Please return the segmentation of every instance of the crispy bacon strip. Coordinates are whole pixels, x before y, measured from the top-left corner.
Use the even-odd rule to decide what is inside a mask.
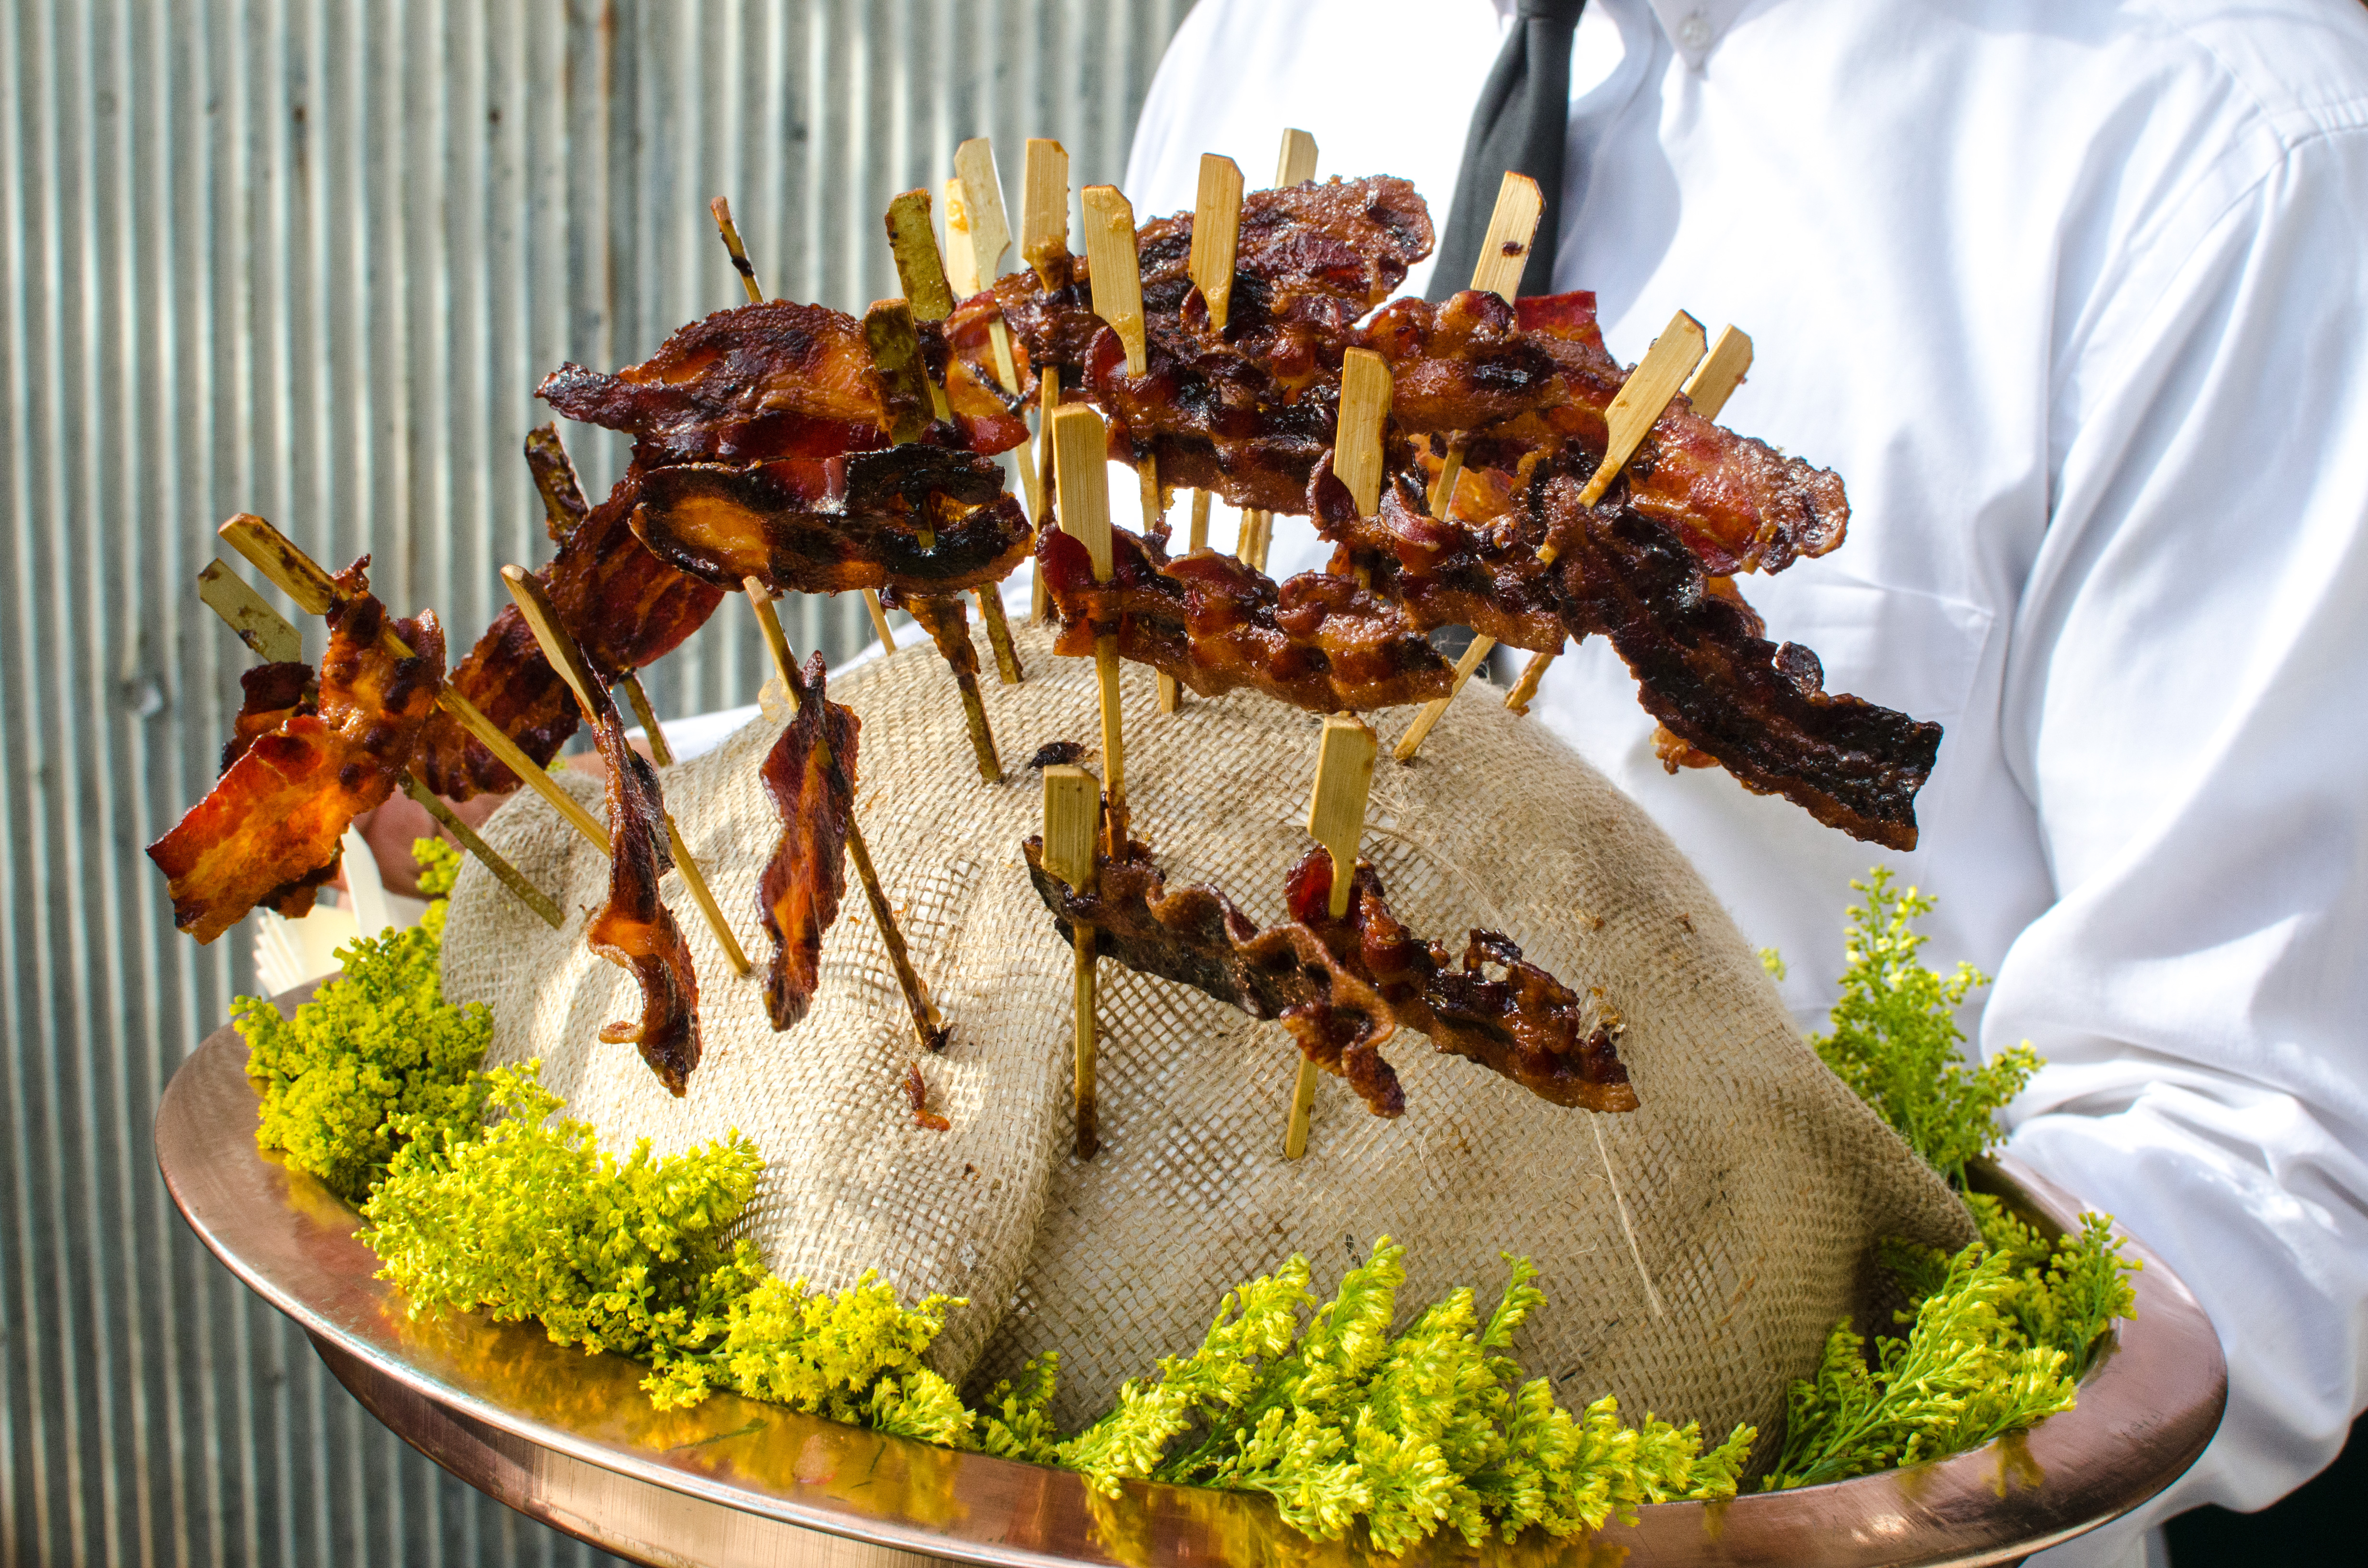
[[[844,858],[852,809],[860,721],[848,709],[825,701],[825,670],[819,652],[812,657],[795,693],[799,710],[762,764],[760,778],[784,824],[780,838],[759,880],[759,920],[779,944],[766,977],[768,1014],[777,1030],[789,1028],[803,1018],[817,986],[822,938],[837,915],[844,889]]]
[[[564,623],[597,672],[610,681],[661,658],[702,626],[721,602],[725,589],[686,574],[650,552],[634,535],[632,522],[644,478],[631,468],[608,498],[561,540],[555,559],[535,572]],[[453,675],[452,687],[491,718],[538,764],[548,764],[578,726],[576,702],[514,606],[506,606]],[[413,767],[422,782],[438,794],[456,800],[517,789],[521,782],[450,716],[439,711],[428,724]]]
[[[1398,1079],[1377,1050],[1399,1026],[1428,1034],[1439,1050],[1469,1058],[1554,1104],[1603,1112],[1632,1111],[1639,1103],[1615,1048],[1621,1026],[1598,997],[1583,998],[1543,969],[1522,960],[1519,948],[1499,933],[1474,929],[1458,966],[1442,947],[1413,937],[1390,911],[1373,868],[1360,862],[1349,913],[1337,922],[1329,916],[1330,858],[1313,850],[1286,875],[1287,924],[1261,931],[1218,891],[1201,885],[1169,891],[1139,842],[1122,862],[1099,855],[1094,890],[1081,895],[1042,869],[1041,839],[1023,845],[1037,890],[1066,935],[1078,920],[1096,928],[1099,948],[1135,971],[1185,983],[1259,1018],[1281,1017],[1308,1058],[1348,1078],[1377,1115],[1399,1115],[1405,1104]]]
[[[1413,936],[1391,913],[1373,867],[1360,861],[1347,914],[1337,921],[1328,915],[1333,870],[1328,852],[1316,850],[1301,858],[1286,878],[1286,905],[1293,920],[1314,932],[1330,951],[1376,986],[1398,1022],[1429,1036],[1438,1049],[1473,1060],[1554,1104],[1601,1112],[1633,1111],[1639,1102],[1614,1047],[1621,1025],[1600,996],[1583,997],[1544,970],[1523,960],[1519,947],[1501,933],[1474,928],[1458,967],[1452,967],[1446,949]],[[1491,963],[1504,970],[1502,979],[1486,973]]]
[[[232,736],[222,749],[217,770],[226,772],[261,737],[274,732],[297,714],[317,713],[313,666],[300,661],[266,663],[240,673],[243,699],[240,710],[234,718]]]
[[[1303,926],[1288,925],[1262,932],[1217,890],[1199,885],[1168,892],[1144,845],[1131,842],[1129,858],[1117,861],[1099,852],[1092,891],[1079,894],[1042,868],[1042,837],[1030,837],[1022,845],[1035,885],[1066,939],[1080,919],[1096,931],[1098,950],[1137,971],[1186,984],[1261,1019],[1281,1019],[1306,1059],[1345,1079],[1376,1116],[1402,1115],[1405,1098],[1395,1071],[1379,1052],[1396,1027],[1380,994]]]
[[[595,687],[594,735],[607,766],[609,824],[612,846],[609,898],[586,928],[587,946],[632,974],[643,994],[641,1017],[604,1025],[598,1036],[606,1043],[633,1043],[668,1092],[680,1097],[700,1057],[697,983],[687,942],[660,895],[660,879],[673,865],[666,820],[655,769],[626,740],[622,720],[604,685]]]
[[[147,852],[167,877],[178,927],[208,944],[261,903],[294,917],[309,913],[315,890],[336,872],[341,835],[355,818],[387,800],[444,683],[443,634],[431,612],[393,625],[414,653],[398,659],[380,644],[389,619],[382,605],[368,593],[366,556],[336,578],[337,597],[329,609],[330,641],[321,666],[317,712],[292,704],[272,728],[252,736],[209,793]],[[270,682],[287,682],[289,666],[278,665]]]
[[[561,415],[635,436],[637,460],[646,467],[719,460],[742,463],[788,457],[818,459],[886,447],[888,419],[860,320],[826,307],[774,301],[723,310],[677,330],[646,363],[609,375],[569,363],[545,380],[538,392]],[[1026,442],[1029,433],[985,368],[948,355],[939,324],[920,324],[925,358],[944,377],[953,419],[934,437],[943,444],[980,453],[1000,452]]]
[[[1701,561],[1670,526],[1633,508],[1608,504],[1589,511],[1577,506],[1579,481],[1560,475],[1543,486],[1551,532],[1562,548],[1557,564],[1565,627],[1575,639],[1599,630],[1610,638],[1638,681],[1642,704],[1676,739],[1713,757],[1749,790],[1783,796],[1852,836],[1906,852],[1918,842],[1913,801],[1934,765],[1942,728],[1843,694],[1827,694],[1816,653],[1796,644],[1773,645],[1759,635],[1759,619],[1734,596],[1712,591]]]
[[[705,582],[730,588],[752,574],[780,592],[832,593],[864,588],[946,595],[998,582],[1023,559],[1034,534],[1016,500],[1004,492],[1002,472],[990,459],[916,443],[827,461],[784,460],[749,466],[687,465],[658,469],[645,476],[632,528],[659,561]],[[923,546],[921,524],[932,523],[933,541]]]
[[[1479,524],[1432,518],[1418,477],[1400,472],[1383,492],[1377,516],[1361,518],[1347,488],[1332,472],[1328,453],[1311,480],[1306,505],[1319,535],[1348,552],[1343,565],[1367,573],[1374,594],[1400,607],[1414,628],[1424,632],[1443,626],[1466,626],[1508,646],[1537,652],[1557,650],[1565,639],[1556,576],[1538,557],[1546,537],[1543,525],[1522,506]]]
[[[1279,585],[1235,558],[1203,550],[1171,563],[1155,541],[1114,528],[1111,582],[1097,584],[1084,545],[1051,526],[1039,539],[1038,565],[1062,624],[1053,649],[1062,654],[1092,654],[1098,636],[1114,633],[1121,655],[1169,674],[1204,698],[1245,687],[1315,712],[1361,711],[1446,696],[1453,671],[1399,610],[1343,577],[1304,573]]]
[[[530,430],[524,441],[524,454],[546,511],[546,529],[554,544],[562,544],[585,520],[591,510],[580,488],[577,476],[554,424],[547,424]]]

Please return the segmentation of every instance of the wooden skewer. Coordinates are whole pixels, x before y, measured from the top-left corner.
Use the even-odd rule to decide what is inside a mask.
[[[1581,506],[1593,506],[1623,469],[1679,389],[1680,384],[1703,358],[1705,336],[1698,321],[1679,310],[1626,381],[1606,413],[1609,438],[1606,454],[1579,497]],[[1506,699],[1506,706],[1518,714],[1526,714],[1544,673],[1559,653],[1554,650],[1533,654]],[[1540,561],[1551,566],[1560,551],[1551,540],[1540,551]]]
[[[1495,291],[1509,304],[1514,302],[1543,210],[1543,195],[1533,178],[1508,171],[1503,176],[1497,202],[1472,275],[1472,290]],[[1471,676],[1495,647],[1495,639],[1476,633],[1458,662],[1449,694],[1426,705],[1393,750],[1395,760],[1409,762]],[[1433,517],[1443,521],[1449,517],[1463,463],[1467,438],[1461,431],[1452,437],[1429,500]]]
[[[929,199],[926,190],[915,189],[901,194],[890,203],[886,221],[892,251],[915,322],[941,321],[951,314],[955,289],[939,252],[929,215]],[[1008,686],[1020,683],[1021,674],[1001,604],[992,587],[982,587],[976,594],[1001,681]],[[924,373],[924,379],[938,420],[951,420],[951,411],[945,388]],[[962,185],[959,176],[949,183],[949,223],[952,227],[954,204]],[[974,728],[985,722],[983,708],[973,715]]]
[[[1079,893],[1090,892],[1096,876],[1095,843],[1099,812],[1099,790],[1091,774],[1074,766],[1053,766],[1043,769],[1043,869]],[[1080,1159],[1091,1159],[1099,1148],[1097,1086],[1098,1060],[1096,933],[1089,924],[1072,922],[1074,957],[1075,1152]]]
[[[1128,374],[1140,377],[1147,371],[1147,347],[1133,210],[1128,199],[1113,186],[1087,187],[1081,196],[1094,312],[1115,330],[1125,349]],[[1146,450],[1137,467],[1142,487],[1142,516],[1146,532],[1164,518],[1165,508],[1155,454]]]
[[[1299,129],[1286,129],[1282,134],[1274,185],[1275,188],[1288,188],[1315,179],[1319,155],[1317,143],[1311,134]]]
[[[1090,405],[1062,406],[1052,418],[1058,460],[1059,527],[1087,548],[1096,582],[1109,583],[1113,570],[1105,455],[1106,430],[1101,417]],[[1096,657],[1099,688],[1105,788],[1109,800],[1109,854],[1121,859],[1127,853],[1124,761],[1117,639],[1114,632],[1097,637]]]
[[[569,457],[553,423],[530,430],[525,441],[530,460],[539,451],[545,455],[545,463],[529,465],[546,512],[547,529],[554,542],[564,541],[579,526],[588,511]],[[628,671],[620,680],[658,767],[671,767],[675,758],[637,672]]]
[[[763,294],[730,213],[728,199],[720,196],[711,200],[711,210],[735,270],[739,273],[749,302],[763,302]],[[894,653],[897,646],[876,589],[862,589],[868,613],[884,652]],[[640,712],[646,697],[636,700],[636,711]]]
[[[589,666],[575,639],[566,631],[541,585],[522,568],[511,563],[501,570],[505,583],[545,654],[575,696],[587,722],[596,720],[598,708],[594,695],[599,677]],[[716,937],[728,963],[742,977],[751,973],[751,965],[708,887],[696,860],[684,841],[669,812],[665,821],[675,865]]]
[[[967,297],[989,288],[999,274],[1003,255],[1010,248],[1011,237],[991,141],[981,136],[962,142],[954,153],[955,176],[950,181],[947,222],[950,272],[957,291]],[[988,324],[998,378],[1007,391],[1017,392],[1020,383],[1008,324],[998,315]],[[961,241],[957,242],[956,186],[960,191]]]
[[[1050,290],[1064,281],[1061,266],[1068,256],[1068,156],[1060,142],[1033,137],[1026,142],[1021,226],[1021,256],[1036,272],[1042,286]],[[1060,376],[1052,367],[1038,367],[1040,414],[1037,492],[1041,502],[1052,498],[1055,490],[1053,416],[1060,403]],[[1043,625],[1050,614],[1048,588],[1041,574],[1034,578],[1031,610],[1034,622]],[[1036,518],[1042,527],[1041,508]]]
[[[302,658],[300,632],[218,559],[199,574],[200,597],[250,648],[269,662],[292,662]],[[559,908],[406,769],[399,775],[400,786],[450,832],[464,851],[476,857],[512,893],[556,930],[564,926]]]
[[[220,526],[218,534],[309,614],[325,614],[334,597],[334,585],[328,574],[268,522],[255,515],[239,514]],[[438,704],[486,747],[495,758],[535,790],[605,855],[611,851],[607,830],[485,715],[448,684],[438,696]],[[404,658],[413,651],[390,627],[381,631],[381,644]]]
[[[1377,351],[1354,347],[1344,355],[1333,470],[1349,492],[1360,516],[1371,517],[1377,513],[1383,473],[1383,444],[1386,421],[1392,406],[1394,384],[1387,363]]]
[[[1372,729],[1355,717],[1343,714],[1326,718],[1306,824],[1307,833],[1327,850],[1332,864],[1328,912],[1335,921],[1347,915],[1352,894],[1363,824],[1377,753],[1377,740]],[[1285,1157],[1295,1161],[1304,1154],[1318,1069],[1304,1056],[1298,1067],[1285,1142]]]
[[[727,199],[718,195],[710,201],[711,212],[734,267],[740,277],[749,302],[763,303],[764,296],[732,217]]]
[[[914,965],[869,851],[857,815],[849,810],[847,846],[878,926],[923,1051],[935,1051],[943,1049],[948,1030]],[[744,578],[744,590],[756,611],[762,632],[786,697],[794,710],[799,702],[800,679],[768,589],[759,578]],[[826,738],[817,736],[818,760],[826,767],[831,760]]]

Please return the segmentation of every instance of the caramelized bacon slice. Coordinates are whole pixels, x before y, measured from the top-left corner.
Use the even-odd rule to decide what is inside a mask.
[[[294,716],[317,712],[313,667],[300,661],[266,663],[241,672],[242,707],[233,719],[233,734],[222,749],[217,771],[225,773],[261,737],[274,732]]]
[[[554,544],[561,544],[586,520],[590,509],[580,488],[577,476],[554,424],[547,424],[530,430],[524,441],[524,453],[539,494],[545,504],[547,531]]]
[[[1156,542],[1114,528],[1111,582],[1097,585],[1085,546],[1051,526],[1039,539],[1038,565],[1062,624],[1053,649],[1062,654],[1092,654],[1099,635],[1115,635],[1122,656],[1156,667],[1207,698],[1245,687],[1315,712],[1359,711],[1444,697],[1452,686],[1452,670],[1399,610],[1344,577],[1305,573],[1279,585],[1235,558],[1204,550],[1170,563]]]
[[[1337,922],[1328,915],[1333,870],[1329,853],[1318,849],[1303,858],[1287,875],[1286,903],[1292,919],[1315,934],[1330,951],[1376,986],[1399,1023],[1429,1036],[1437,1049],[1474,1061],[1554,1104],[1600,1112],[1633,1111],[1639,1102],[1614,1047],[1620,1023],[1599,995],[1584,998],[1543,969],[1524,960],[1517,945],[1498,932],[1473,929],[1459,966],[1452,967],[1445,948],[1413,936],[1391,913],[1373,867],[1359,862],[1348,912]],[[1502,979],[1487,974],[1492,964],[1503,970]]]
[[[660,895],[660,879],[673,865],[666,821],[655,769],[628,742],[615,702],[603,685],[595,687],[594,735],[607,766],[609,827],[612,846],[609,898],[586,928],[586,942],[595,952],[632,972],[643,995],[640,1017],[608,1023],[598,1036],[606,1043],[633,1043],[667,1091],[680,1097],[700,1056],[697,983],[687,942]]]
[[[648,362],[609,375],[570,363],[545,379],[538,393],[564,415],[633,435],[637,459],[646,466],[721,460],[742,463],[785,457],[817,459],[885,447],[888,417],[860,320],[825,307],[774,301],[723,310],[677,331]],[[1029,434],[985,369],[947,354],[941,326],[922,323],[924,356],[946,376],[952,422],[936,432],[940,443],[988,454],[1021,445]]]
[[[147,852],[167,877],[178,927],[208,944],[261,903],[295,917],[310,911],[315,890],[336,873],[341,835],[355,818],[387,800],[443,685],[444,653],[441,631],[431,612],[393,625],[414,653],[398,658],[381,645],[390,618],[368,590],[366,556],[336,578],[337,595],[328,612],[331,636],[320,672],[317,712],[292,704],[269,730],[253,735],[208,795]],[[270,679],[284,684],[290,677],[283,665]]]
[[[860,721],[849,710],[825,700],[825,667],[819,652],[813,656],[794,693],[799,710],[762,764],[760,778],[784,824],[780,838],[759,880],[758,899],[761,923],[779,944],[766,978],[768,1013],[776,1029],[788,1029],[803,1018],[816,991],[822,938],[837,916],[844,890],[844,858],[852,809]]]
[[[1328,453],[1309,486],[1307,505],[1319,535],[1348,551],[1347,563],[1368,574],[1374,594],[1401,607],[1413,627],[1425,632],[1442,626],[1466,626],[1508,646],[1536,652],[1553,652],[1565,641],[1555,574],[1538,559],[1546,530],[1523,506],[1482,523],[1431,518],[1419,478],[1403,472],[1383,490],[1376,517],[1360,517],[1346,486],[1331,473]]]
[[[1824,823],[1861,839],[1907,852],[1918,842],[1913,801],[1933,767],[1942,728],[1843,694],[1826,694],[1816,653],[1796,644],[1773,645],[1761,636],[1758,618],[1731,593],[1713,592],[1700,560],[1673,528],[1630,506],[1578,507],[1578,481],[1558,476],[1545,486],[1566,627],[1575,639],[1598,630],[1609,637],[1638,681],[1642,704],[1675,739],[1714,758],[1748,789],[1790,799]]]
[[[916,443],[825,461],[784,460],[749,466],[687,465],[655,470],[643,481],[632,528],[659,561],[704,582],[729,588],[753,574],[779,592],[833,593],[864,588],[947,595],[998,582],[1023,559],[1034,534],[1016,500],[1004,492],[1002,472],[990,459]],[[931,524],[932,542],[922,544],[924,523]]]
[[[703,625],[723,599],[724,589],[688,575],[653,554],[634,535],[632,519],[645,479],[632,467],[601,505],[561,541],[555,558],[535,573],[566,628],[603,679],[614,680],[665,655]],[[576,702],[514,606],[505,606],[452,676],[453,688],[484,712],[538,764],[548,764],[578,726]],[[423,737],[414,771],[429,789],[450,799],[516,790],[521,782],[448,714],[438,712]]]
[[[1168,892],[1145,846],[1133,842],[1123,861],[1099,852],[1092,890],[1079,893],[1042,869],[1041,837],[1030,837],[1022,845],[1036,888],[1067,938],[1080,921],[1096,930],[1097,950],[1134,970],[1190,986],[1260,1019],[1281,1019],[1306,1059],[1345,1079],[1376,1116],[1402,1115],[1405,1100],[1395,1073],[1379,1052],[1396,1027],[1380,994],[1304,927],[1294,924],[1262,931],[1215,889],[1197,885]]]
[[[1362,346],[1378,352],[1391,369],[1393,381],[1392,420],[1403,430],[1415,433],[1474,431],[1525,413],[1559,405],[1571,396],[1562,366],[1542,335],[1523,331],[1512,307],[1492,290],[1463,290],[1437,304],[1416,297],[1395,301],[1377,313],[1362,333]]]
[[[1088,346],[1083,383],[1109,419],[1110,457],[1139,468],[1146,457],[1156,458],[1163,483],[1209,490],[1235,506],[1291,513],[1303,506],[1309,472],[1335,438],[1341,343],[1336,339],[1320,380],[1302,389],[1288,388],[1250,360],[1224,347],[1198,354],[1178,353],[1170,341],[1153,344],[1142,376],[1129,374],[1122,343],[1106,328]]]

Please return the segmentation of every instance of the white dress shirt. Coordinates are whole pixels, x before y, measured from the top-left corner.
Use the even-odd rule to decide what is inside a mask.
[[[2140,1521],[2209,1501],[2257,1509],[2327,1464],[2368,1394],[2368,10],[2351,0],[1592,0],[1577,30],[1558,287],[1594,289],[1611,349],[1632,363],[1678,307],[1754,335],[1758,362],[1722,419],[1844,475],[1853,511],[1843,548],[1741,586],[1777,638],[1814,648],[1834,689],[1946,725],[1911,856],[1862,846],[1717,771],[1663,772],[1626,669],[1600,638],[1557,663],[1533,711],[1627,789],[1688,850],[1750,940],[1782,948],[1795,1011],[1813,1022],[1831,999],[1849,880],[1882,860],[1940,898],[1928,959],[1996,974],[1977,1030],[1985,1051],[2029,1040],[2049,1062],[2014,1108],[2011,1150],[2119,1219],[2171,1261],[2220,1325],[2232,1375],[2228,1415],[2208,1456]],[[1444,221],[1471,107],[1504,34],[1490,0],[1201,0],[1172,43],[1146,102],[1126,188],[1145,218],[1191,206],[1201,153],[1224,152],[1263,185],[1286,125],[1315,135],[1324,174],[1407,176]],[[2051,1553],[2049,1562],[2135,1560],[2135,1522]],[[1277,520],[1277,576],[1323,559],[1305,524]]]

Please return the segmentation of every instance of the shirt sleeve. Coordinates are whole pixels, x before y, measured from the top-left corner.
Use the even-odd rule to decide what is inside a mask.
[[[2206,1457],[2131,1527],[2204,1503],[2260,1508],[2331,1461],[2368,1392],[2368,737],[2358,685],[2368,663],[2368,308],[2358,238],[2368,232],[2368,131],[2324,130],[2291,142],[2258,178],[2149,241],[2065,356],[2055,398],[2054,507],[2017,610],[2001,717],[2009,764],[2035,807],[2057,897],[2007,950],[1980,1028],[1986,1052],[2029,1040],[2047,1062],[2012,1110],[2010,1151],[2127,1224],[2193,1289],[2218,1328],[2230,1369],[2228,1413]]]

